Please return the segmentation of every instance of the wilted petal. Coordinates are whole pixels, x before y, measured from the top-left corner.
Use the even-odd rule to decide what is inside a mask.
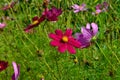
[[[62,53],[64,53],[67,48],[67,44],[63,44],[61,43],[58,47],[58,51]]]
[[[76,52],[73,46],[69,45],[67,45],[67,47],[68,51],[72,54],[75,54]]]
[[[102,12],[102,10],[98,9],[96,10],[96,14],[98,14]]]
[[[32,21],[35,21],[39,19],[39,18],[40,17],[36,16],[34,17],[33,17]]]
[[[93,32],[93,36],[95,36],[98,32],[98,27],[96,23],[91,23],[92,28]]]

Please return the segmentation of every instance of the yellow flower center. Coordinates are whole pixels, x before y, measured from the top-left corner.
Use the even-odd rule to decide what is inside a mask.
[[[37,20],[33,22],[32,25],[36,25],[38,22],[39,24],[38,20]]]
[[[62,39],[63,42],[68,42],[68,37],[67,36],[63,36]]]

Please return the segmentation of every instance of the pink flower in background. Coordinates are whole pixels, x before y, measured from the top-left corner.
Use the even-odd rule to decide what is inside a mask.
[[[78,41],[81,42],[81,48],[84,48],[89,46],[90,44],[91,39],[98,33],[98,27],[96,23],[90,23],[92,24],[87,23],[86,27],[82,27],[81,29],[81,33],[76,33],[75,36]],[[91,28],[92,26],[92,30]]]
[[[18,1],[14,1],[9,4],[1,8],[3,10],[7,10],[14,7],[14,6],[17,2]]]
[[[101,3],[103,4],[98,4],[96,7],[96,11],[92,13],[93,15],[98,14],[102,12],[103,12],[107,11],[108,7],[108,3],[106,2]]]
[[[80,6],[76,4],[75,4],[71,7],[74,9],[74,13],[77,13],[81,11],[86,11],[87,10],[86,5],[87,4],[81,4]]]
[[[33,19],[33,23],[27,26],[28,27],[23,30],[26,32],[27,32],[31,29],[37,26],[46,19],[46,20],[51,21],[57,21],[58,20],[58,16],[62,14],[62,10],[60,9],[55,8],[57,7],[51,7],[53,8],[49,9],[46,8],[44,12],[43,12],[41,17],[40,18],[38,17],[34,17]]]
[[[4,28],[6,25],[5,23],[0,23],[0,29]]]
[[[16,62],[12,62],[13,67],[14,71],[14,72],[12,76],[12,80],[18,80],[18,78],[20,74],[20,65],[17,65]]]
[[[54,33],[50,33],[49,36],[49,37],[53,39],[50,43],[52,46],[58,46],[58,51],[62,53],[64,53],[67,49],[71,54],[75,54],[76,52],[74,48],[74,47],[79,48],[80,48],[81,44],[81,43],[76,40],[72,37],[72,30],[70,29],[66,29],[66,32],[64,33],[60,30],[56,30],[54,35]]]

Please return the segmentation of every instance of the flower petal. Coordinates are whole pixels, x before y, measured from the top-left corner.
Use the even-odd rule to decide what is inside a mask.
[[[69,36],[73,35],[72,34],[72,29],[66,29],[66,31],[64,35]]]
[[[79,39],[79,35],[81,35],[81,33],[75,33],[75,39]]]
[[[55,33],[60,36],[63,36],[63,32],[61,30],[57,29],[56,31],[55,29]]]
[[[57,35],[52,33],[50,33],[49,36],[51,38],[58,41],[62,38]]]
[[[90,24],[88,23],[87,22],[86,29],[90,29]]]
[[[92,31],[90,31],[90,30],[83,27],[82,26],[81,31],[82,33],[84,38],[86,38],[89,42],[93,36],[92,35]]]
[[[84,38],[83,34],[80,34],[79,37],[79,39],[76,39],[81,43],[81,47],[79,48],[84,48],[89,46],[90,44],[90,42],[86,39]]]
[[[60,44],[60,42],[55,40],[54,40],[50,42],[50,45],[55,46],[59,46]]]
[[[77,9],[72,12],[77,13],[81,10]]]
[[[95,36],[98,32],[98,27],[96,23],[91,23],[92,28],[93,32],[93,36]]]
[[[73,46],[72,46],[68,44],[67,47],[68,51],[72,54],[75,54],[76,52]]]
[[[77,48],[79,48],[81,45],[82,44],[73,38],[69,38],[68,44],[69,44]]]
[[[39,18],[40,17],[36,16],[32,18],[32,21],[35,21],[39,19]]]
[[[79,5],[75,4],[72,6],[70,6],[74,9],[79,9]]]
[[[14,71],[14,74],[12,76],[12,80],[17,80],[19,76],[20,73],[19,68],[21,67],[14,62],[12,62],[13,67]]]
[[[0,23],[0,28],[4,28],[6,25],[5,23]]]
[[[58,45],[58,50],[59,52],[64,53],[67,48],[67,44],[65,43],[66,44],[60,43],[59,47]]]

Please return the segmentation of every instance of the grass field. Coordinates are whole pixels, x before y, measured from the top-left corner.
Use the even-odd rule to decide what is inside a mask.
[[[120,1],[118,0],[106,0],[109,6],[106,12],[101,12],[100,14],[96,15],[92,15],[92,12],[95,12],[95,7],[97,4],[101,4],[105,1],[103,0],[51,0],[47,8],[51,8],[53,5],[57,8],[61,8],[62,10],[62,14],[58,17],[58,21],[54,22],[45,20],[33,29],[30,33],[26,33],[24,30],[31,22],[32,24],[32,18],[36,16],[40,17],[43,11],[44,11],[43,4],[43,0],[30,0],[27,2],[24,0],[20,0],[20,1],[16,3],[13,7],[7,10],[0,10],[0,22],[2,23],[6,23],[6,27],[4,29],[0,29],[0,60],[8,61],[8,66],[5,70],[0,72],[0,80],[10,80],[12,75],[14,72],[12,65],[13,60],[14,61],[20,65],[20,74],[18,80],[120,80],[120,25]],[[76,32],[81,32],[80,30],[83,25],[84,27],[87,23],[90,23],[95,22],[98,26],[99,30],[95,38],[91,40],[91,44],[89,47],[81,49],[76,49],[76,54],[71,54],[67,51],[64,53],[60,53],[57,49],[57,47],[53,47],[49,44],[52,39],[49,38],[48,34],[52,32],[53,34],[56,29],[60,29],[64,32],[67,28],[71,28],[73,31],[73,37]],[[85,3],[87,8],[87,11],[82,11],[74,14],[73,9],[69,8],[75,4],[82,5],[80,4]],[[12,1],[8,0],[4,0],[0,2],[0,8],[1,8],[6,4],[4,3],[9,3]],[[11,19],[6,19],[5,16],[11,17],[9,18]]]

